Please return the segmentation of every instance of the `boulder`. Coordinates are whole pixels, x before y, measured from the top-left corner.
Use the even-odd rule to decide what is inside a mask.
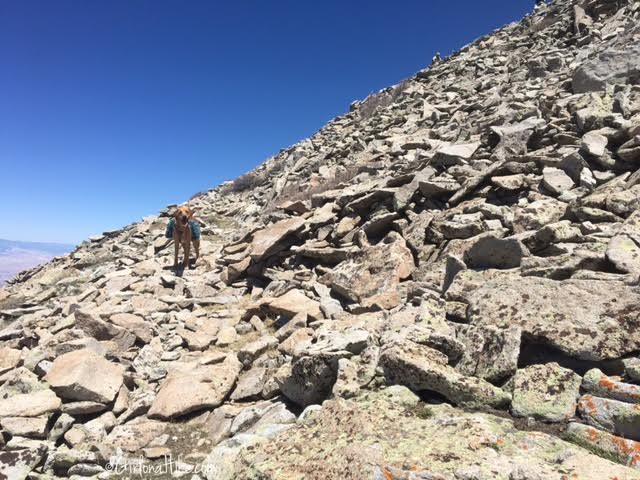
[[[452,284],[447,291],[447,299],[468,303],[467,316],[470,323],[480,325],[491,325],[503,328],[519,325],[524,334],[540,343],[552,346],[575,358],[598,361],[617,358],[636,351],[640,348],[640,331],[637,327],[640,317],[640,293],[634,288],[617,281],[597,280],[566,280],[560,281],[534,277],[514,277],[506,272],[489,271],[490,275],[470,270],[463,270],[457,274]]]
[[[478,377],[491,382],[501,381],[516,372],[520,350],[521,336],[521,327],[497,328],[492,326],[478,325],[456,325],[456,337],[464,346],[463,353],[455,365],[456,370],[465,375]]]
[[[460,184],[452,177],[446,175],[442,175],[434,178],[419,180],[419,189],[422,195],[427,198],[434,198],[455,193],[460,188]]]
[[[436,152],[433,163],[445,165],[454,165],[463,162],[472,158],[474,154],[480,146],[480,142],[474,142],[470,143],[446,145],[439,148]]]
[[[623,360],[626,374],[629,379],[636,381],[640,381],[640,358],[630,358]]]
[[[627,142],[620,146],[617,152],[618,156],[624,161],[637,163],[640,162],[640,135],[636,135],[636,136]]]
[[[257,358],[269,349],[275,348],[278,344],[277,338],[270,336],[263,336],[258,339],[245,345],[238,351],[237,356],[238,359],[243,365],[248,366]]]
[[[258,307],[272,312],[278,315],[283,315],[291,318],[299,314],[306,314],[311,320],[318,320],[324,318],[320,309],[320,303],[310,298],[298,289],[291,289],[283,295],[274,298],[270,297],[262,299],[257,306]]]
[[[51,369],[44,379],[50,384],[52,389],[63,398],[68,400],[89,401],[104,403],[109,403],[113,401],[123,382],[123,367],[115,364],[87,349],[67,353],[56,358]]]
[[[517,371],[513,380],[513,399],[511,409],[513,415],[519,417],[530,417],[547,422],[561,422],[566,421],[575,415],[577,401],[581,382],[581,378],[571,370],[561,367],[556,363],[532,365]]]
[[[47,432],[48,416],[40,416],[36,417],[8,417],[0,418],[0,426],[12,436],[19,436],[31,438],[45,438]]]
[[[606,376],[601,370],[595,368],[590,370],[584,375],[582,385],[583,390],[598,396],[613,399],[630,403],[636,403],[640,404],[640,385],[622,382],[614,378]]]
[[[338,365],[337,360],[334,356],[318,354],[320,355],[304,356],[294,360],[292,364],[283,366],[277,373],[276,380],[282,393],[293,402],[304,407],[313,404],[320,403],[330,395],[337,378]]]
[[[228,467],[227,476],[211,476],[210,479],[259,478],[443,480],[548,480],[560,480],[564,477],[574,475],[582,480],[601,480],[605,479],[632,480],[638,478],[638,474],[624,465],[618,465],[547,433],[524,431],[516,428],[511,420],[484,413],[463,411],[446,404],[426,405],[408,389],[400,386],[393,386],[345,400],[340,398],[327,401],[299,424],[268,442],[255,444],[224,464]],[[220,455],[207,459],[219,466]]]
[[[146,344],[152,340],[154,333],[149,323],[145,321],[142,317],[128,313],[119,313],[113,315],[109,318],[110,322],[133,333],[140,341]]]
[[[22,354],[20,350],[2,346],[0,348],[0,375],[4,373],[17,367],[21,360]]]
[[[516,208],[513,221],[514,231],[520,233],[529,230],[535,230],[539,229],[545,225],[558,221],[564,216],[568,206],[564,203],[550,198],[547,199],[537,200],[523,207]]]
[[[612,460],[621,464],[635,469],[640,471],[640,442],[619,437],[591,426],[579,423],[573,422],[569,424],[564,436],[567,440],[577,444],[601,456]]]
[[[465,239],[473,237],[485,231],[487,227],[481,212],[477,212],[466,214],[457,214],[446,220],[438,222],[434,222],[434,227],[447,239]]]
[[[8,480],[25,480],[33,469],[39,464],[46,453],[46,447],[33,448],[29,448],[13,450],[0,451],[0,478]]]
[[[215,408],[223,402],[234,386],[243,365],[231,354],[220,364],[209,366],[201,366],[193,370],[171,372],[162,384],[148,413],[149,418],[168,420],[207,408]]]
[[[296,232],[304,226],[305,220],[299,217],[292,217],[277,222],[253,234],[252,241],[250,247],[250,256],[253,261],[258,261],[279,251],[284,245],[283,241],[287,236]]]
[[[605,154],[608,141],[607,137],[601,134],[596,131],[592,131],[586,133],[582,138],[581,146],[581,150],[588,155],[596,157],[601,157]]]
[[[606,255],[607,259],[620,271],[640,275],[640,210],[636,210],[625,221],[615,236],[612,237],[607,246]]]
[[[110,340],[116,343],[120,350],[124,351],[133,345],[135,341],[135,335],[128,331],[102,320],[95,315],[89,312],[77,309],[74,313],[76,327],[83,331],[89,336],[97,340],[102,341]]]
[[[504,391],[477,377],[468,377],[461,374],[448,365],[448,358],[443,354],[429,347],[411,342],[404,342],[383,347],[380,358],[379,363],[388,382],[406,386],[415,391],[427,390],[439,393],[455,404],[470,407],[490,406],[498,408],[508,405],[511,399],[509,394]]]
[[[295,315],[277,330],[275,331],[274,335],[280,343],[285,340],[293,333],[297,330],[306,327],[308,320],[307,315],[303,313],[300,313]]]
[[[574,182],[563,170],[553,167],[545,167],[543,170],[543,178],[542,183],[543,187],[556,196],[560,195],[564,192],[569,190],[574,187]]]
[[[640,408],[636,405],[611,399],[601,398],[588,394],[582,396],[578,403],[578,410],[582,418],[589,424],[598,428],[609,432],[615,435],[633,440],[640,440]]]
[[[516,238],[510,238],[502,239],[488,234],[478,239],[464,254],[464,262],[470,268],[491,268],[506,269],[519,267],[523,257],[527,256],[529,253],[526,247]]]
[[[62,405],[61,411],[64,413],[75,416],[82,415],[87,415],[95,413],[103,412],[107,409],[107,405],[98,402],[90,401],[81,401],[77,402],[69,402]]]
[[[255,399],[260,397],[267,379],[267,369],[265,368],[256,367],[242,373],[234,390],[230,397],[234,401],[243,401]]]
[[[340,295],[365,307],[375,306],[386,309],[392,308],[400,303],[400,298],[397,288],[401,281],[409,277],[415,268],[414,259],[404,240],[397,232],[391,232],[381,241],[375,245],[365,245],[362,250],[351,258],[341,263],[321,278],[321,282],[329,286]]]
[[[152,381],[156,381],[166,376],[167,372],[166,368],[161,363],[161,358],[151,345],[146,345],[139,350],[138,354],[132,362],[132,366],[135,371],[144,378]]]
[[[190,351],[200,351],[205,350],[216,341],[216,336],[207,333],[202,331],[193,331],[183,328],[175,330],[176,332],[184,341]]]
[[[151,420],[144,420],[138,422],[115,426],[106,438],[105,441],[115,448],[120,448],[127,452],[137,452],[148,445],[164,433],[167,428],[167,424],[163,422]]]
[[[572,84],[574,93],[580,93],[605,90],[606,85],[632,83],[640,74],[640,42],[631,40],[623,46],[613,46],[603,50],[595,57],[582,63],[573,73]]]
[[[16,394],[7,398],[0,399],[0,417],[36,417],[58,411],[61,405],[61,400],[56,396],[54,392],[48,389],[43,389],[32,393]]]
[[[492,136],[494,137],[493,142],[495,146],[493,153],[496,158],[500,160],[504,160],[514,155],[520,155],[527,152],[529,140],[536,130],[538,128],[545,123],[543,119],[531,117],[517,123],[491,127]]]

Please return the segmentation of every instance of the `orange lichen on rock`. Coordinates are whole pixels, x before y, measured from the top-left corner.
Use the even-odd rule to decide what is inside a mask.
[[[625,439],[612,435],[612,442],[616,447],[620,454],[628,458],[629,464],[631,466],[635,466],[640,465],[640,442]]]
[[[385,467],[382,470],[382,472],[385,478],[385,480],[394,480],[394,477],[392,473]]]

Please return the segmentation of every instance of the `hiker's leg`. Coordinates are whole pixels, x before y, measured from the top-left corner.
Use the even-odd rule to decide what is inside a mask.
[[[178,266],[179,246],[179,242],[174,236],[174,268],[177,268]]]

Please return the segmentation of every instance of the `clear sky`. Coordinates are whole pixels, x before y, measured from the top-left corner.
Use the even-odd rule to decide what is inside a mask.
[[[494,29],[519,18],[532,9],[533,0],[267,0],[54,0],[0,0],[0,238],[35,241],[78,242],[90,235],[120,227],[249,170],[276,152],[314,133],[330,119],[347,111],[350,102],[406,78],[428,65],[435,52],[449,53]]]

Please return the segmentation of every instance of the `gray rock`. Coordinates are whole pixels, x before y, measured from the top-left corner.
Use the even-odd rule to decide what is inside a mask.
[[[321,278],[322,282],[331,287],[334,291],[352,301],[357,302],[366,307],[375,305],[382,308],[391,308],[399,304],[400,300],[397,289],[398,283],[409,276],[415,268],[413,256],[400,235],[395,232],[390,232],[380,243],[374,246],[365,246],[360,253],[341,263],[330,272]]]
[[[596,157],[601,157],[605,154],[608,141],[607,137],[601,134],[596,131],[592,131],[587,133],[582,137],[581,150],[587,154]]]
[[[223,363],[210,366],[201,366],[197,369],[188,371],[178,371],[169,375],[162,384],[148,413],[149,418],[166,419],[175,418],[189,413],[207,408],[214,408],[221,404],[234,386],[243,365],[233,356],[228,356]]]
[[[0,418],[5,417],[34,417],[58,411],[61,405],[61,400],[56,396],[54,392],[48,389],[43,389],[32,393],[16,394],[8,398],[0,399]]]
[[[241,375],[235,388],[230,398],[235,401],[242,400],[249,400],[260,397],[265,383],[267,379],[267,370],[264,368],[255,367],[241,374]]]
[[[506,269],[518,267],[521,263],[523,257],[527,256],[529,253],[526,247],[516,238],[498,238],[492,235],[486,235],[478,239],[464,254],[464,262],[470,268],[491,268]]]
[[[625,221],[615,236],[609,241],[606,252],[607,259],[620,271],[640,275],[640,210],[631,214]]]
[[[542,365],[533,365],[517,371],[513,381],[513,398],[511,410],[513,415],[520,417],[529,417],[548,422],[563,422],[574,416],[581,382],[581,378],[571,370],[561,367],[555,362]]]
[[[491,382],[498,382],[512,375],[516,371],[520,351],[521,335],[521,329],[516,326],[502,329],[490,326],[474,325],[456,325],[456,338],[464,344],[463,353],[455,365],[455,369],[465,375],[478,377]]]
[[[304,356],[296,360],[290,365],[286,365],[279,370],[276,379],[283,394],[293,402],[304,407],[313,404],[320,403],[330,395],[337,378],[338,364],[338,359],[332,356],[319,354],[311,356]]]
[[[504,391],[479,378],[464,376],[449,366],[447,357],[441,353],[431,348],[411,342],[405,342],[401,344],[393,344],[383,348],[380,358],[380,364],[389,383],[407,386],[414,391],[430,390],[439,393],[456,405],[464,405],[470,407],[488,406],[495,407],[503,407],[509,404],[511,400],[510,395]]]
[[[41,416],[39,417],[5,417],[0,419],[0,424],[4,430],[13,436],[20,436],[32,438],[45,438],[47,433],[48,416]]]
[[[583,419],[589,424],[598,428],[609,432],[615,435],[633,440],[640,440],[640,410],[636,405],[611,399],[597,397],[588,394],[582,396],[578,404],[578,410]]]
[[[85,415],[102,412],[107,409],[106,405],[102,403],[90,401],[81,401],[77,402],[71,402],[63,404],[61,408],[61,411],[70,415]]]
[[[278,345],[278,339],[272,336],[264,336],[243,346],[238,352],[238,360],[245,366],[249,365],[262,354],[268,350],[274,348]]]
[[[623,360],[625,368],[626,375],[631,379],[635,381],[640,381],[640,358],[630,358]]]
[[[636,135],[635,137],[624,144],[617,151],[618,155],[622,160],[630,162],[640,162],[640,135]]]
[[[497,138],[496,146],[494,149],[494,155],[501,160],[505,159],[512,155],[518,155],[526,153],[528,148],[528,142],[531,137],[537,128],[544,124],[544,120],[532,117],[518,123],[500,126],[492,126],[491,131]]]
[[[567,207],[565,203],[552,199],[544,199],[535,201],[524,207],[516,209],[513,223],[515,232],[518,233],[528,230],[535,230],[540,228],[547,224],[555,222],[561,219],[565,214]]]
[[[497,271],[487,275],[466,269],[457,275],[447,293],[448,300],[463,301],[469,305],[467,312],[470,323],[481,325],[492,325],[503,328],[519,325],[524,333],[537,341],[554,347],[574,357],[586,360],[598,360],[613,359],[633,352],[640,348],[640,335],[634,326],[640,314],[640,297],[635,288],[616,281],[578,280],[558,281],[532,277],[517,277]]]
[[[55,359],[53,366],[45,378],[55,392],[65,399],[83,401],[92,401],[102,403],[109,403],[113,401],[123,382],[123,368],[97,355],[88,349],[67,353]]]
[[[582,386],[583,390],[598,396],[617,400],[632,403],[640,403],[640,385],[621,382],[613,378],[608,377],[600,370],[596,368],[588,371],[584,376]]]
[[[126,452],[136,452],[149,445],[157,438],[164,433],[167,428],[167,423],[151,420],[145,420],[138,422],[115,426],[106,439],[113,447],[121,449]]]
[[[572,82],[574,93],[580,93],[604,90],[608,84],[623,84],[632,82],[640,73],[640,42],[632,40],[624,45],[608,48],[599,53],[595,58],[587,61],[577,68],[573,75]]]
[[[574,182],[563,170],[552,167],[545,167],[543,171],[543,176],[542,185],[554,195],[560,195],[574,187]]]
[[[25,480],[34,467],[41,461],[46,452],[46,448],[31,448],[9,451],[0,451],[0,478],[11,480]]]

